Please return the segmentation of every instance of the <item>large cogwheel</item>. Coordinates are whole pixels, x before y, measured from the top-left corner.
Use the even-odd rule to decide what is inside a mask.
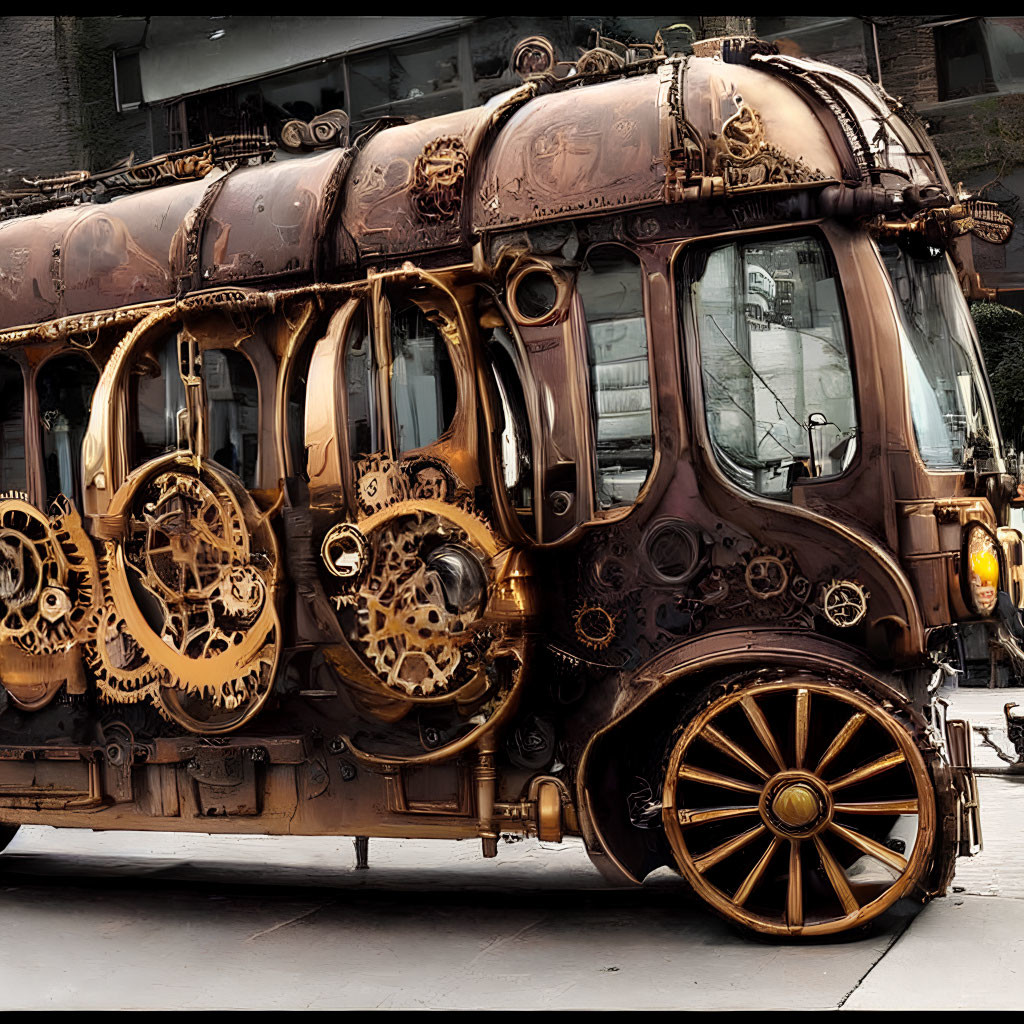
[[[114,699],[130,700],[152,695],[160,712],[192,731],[218,734],[238,727],[257,713],[270,695],[280,646],[280,629],[274,604],[278,558],[274,533],[236,477],[205,465],[199,473],[190,465],[169,457],[128,482],[110,510],[125,517],[126,529],[124,543],[108,545],[105,568],[111,607],[117,609],[131,643],[124,651],[115,646],[95,654],[107,673]],[[113,621],[106,617],[102,625],[109,630]]]
[[[99,600],[98,568],[92,545],[83,528],[79,513],[62,497],[55,503],[52,516],[48,519],[21,496],[0,499],[0,640],[12,642],[30,656],[67,652],[88,637]]]
[[[353,611],[352,641],[391,695],[404,700],[431,700],[451,698],[465,686],[482,681],[490,652],[505,627],[486,618],[491,559],[499,551],[488,528],[480,520],[457,507],[430,498],[400,502],[358,523],[367,548],[367,565],[357,590],[330,579],[337,607]]]

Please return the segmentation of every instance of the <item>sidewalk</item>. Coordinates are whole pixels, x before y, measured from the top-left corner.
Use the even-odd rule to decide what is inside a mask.
[[[984,773],[979,778],[984,848],[980,856],[958,860],[953,889],[948,897],[930,903],[841,1005],[843,1009],[939,1009],[1006,1010],[1024,1007],[1024,993],[1018,984],[1024,961],[1024,776],[992,775],[1007,767],[995,751],[982,743],[981,735],[973,734],[974,765]],[[989,726],[989,737],[1010,756],[1016,755],[1006,734],[1003,704],[1016,702],[1024,706],[1024,689],[962,689],[950,697],[950,716],[967,718],[974,725]]]

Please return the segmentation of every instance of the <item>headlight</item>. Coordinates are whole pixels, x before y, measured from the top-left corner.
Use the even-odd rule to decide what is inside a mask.
[[[973,614],[984,616],[991,615],[995,609],[1001,573],[1001,555],[999,543],[991,530],[981,522],[971,522],[965,526],[960,571],[961,591],[967,606]]]

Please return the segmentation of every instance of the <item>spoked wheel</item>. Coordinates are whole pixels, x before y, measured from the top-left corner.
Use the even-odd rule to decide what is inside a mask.
[[[713,701],[685,726],[670,754],[663,798],[663,821],[679,867],[698,895],[727,917],[752,930],[773,935],[826,935],[861,927],[909,892],[929,866],[935,833],[935,800],[927,768],[910,732],[890,711],[861,693],[809,677],[797,676],[744,686]]]

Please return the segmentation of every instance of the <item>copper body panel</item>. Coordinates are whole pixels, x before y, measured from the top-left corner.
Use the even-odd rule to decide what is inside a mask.
[[[0,354],[24,383],[24,483],[0,502],[0,682],[0,823],[119,829],[479,838],[490,857],[502,832],[582,836],[595,862],[613,880],[634,882],[671,861],[718,911],[767,934],[819,934],[858,926],[903,895],[943,892],[968,819],[969,765],[943,751],[930,692],[943,630],[979,615],[962,575],[966,530],[989,529],[1015,601],[1023,600],[1020,536],[1006,527],[1007,484],[997,451],[985,467],[931,470],[918,452],[897,305],[876,241],[938,230],[965,291],[977,288],[962,235],[974,223],[920,127],[866,80],[729,39],[712,56],[665,57],[575,80],[540,75],[484,107],[378,131],[350,149],[258,167],[213,170],[198,180],[0,223]],[[797,237],[827,252],[852,373],[855,442],[840,472],[798,468],[784,494],[741,486],[725,465],[708,419],[693,282],[708,251],[734,243],[771,246]],[[584,279],[598,254],[631,269],[645,351],[629,364],[639,402],[614,420],[593,351],[594,313]],[[72,355],[99,375],[78,451],[69,451],[79,491],[52,504],[53,443],[38,427],[47,364]],[[607,435],[639,411],[642,469],[609,468]],[[880,895],[851,890],[844,871],[861,854],[896,874]],[[912,817],[912,850],[886,854],[873,825]],[[833,887],[824,904],[813,905],[802,880],[813,857]],[[693,841],[695,827],[737,819],[716,843]],[[763,331],[754,301],[746,321]]]

